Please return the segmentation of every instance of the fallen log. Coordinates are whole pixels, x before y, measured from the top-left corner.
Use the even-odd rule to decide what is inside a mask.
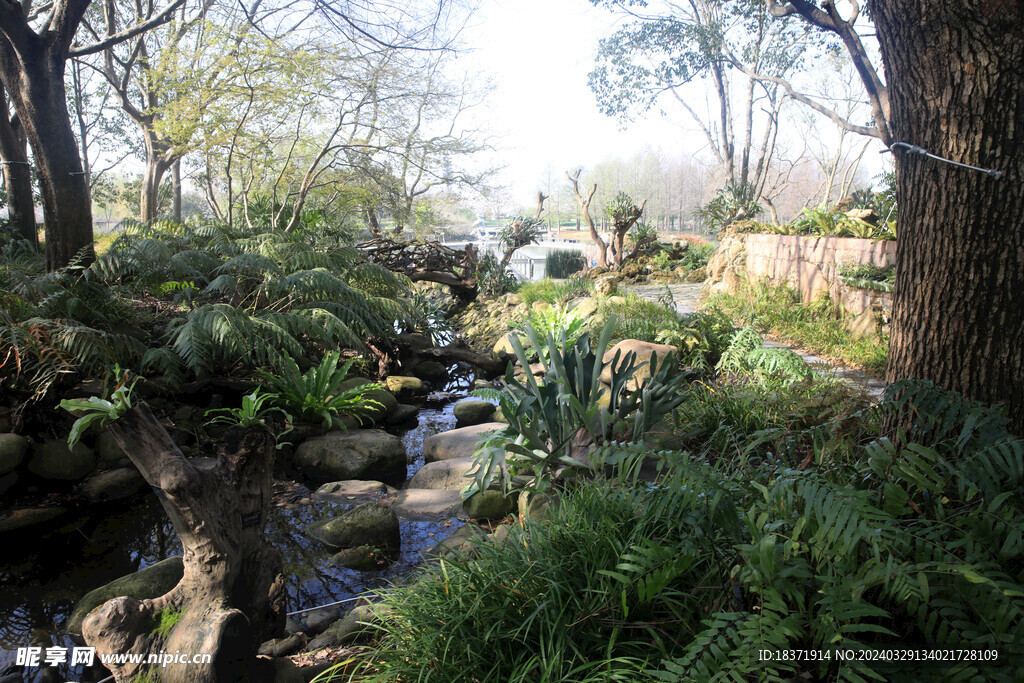
[[[152,667],[164,682],[213,683],[230,680],[256,680],[256,654],[259,644],[283,631],[286,605],[280,553],[266,542],[264,528],[271,504],[275,439],[266,429],[233,429],[221,440],[215,464],[199,469],[185,458],[144,402],[110,425],[112,435],[154,490],[182,541],[184,574],[177,586],[165,595],[145,601],[122,596],[108,601],[83,619],[82,637],[101,654],[153,654],[210,655],[209,663],[171,663],[165,666],[134,663],[107,664],[118,682],[128,681]]]

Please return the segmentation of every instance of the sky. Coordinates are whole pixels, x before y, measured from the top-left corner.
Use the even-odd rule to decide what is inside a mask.
[[[615,30],[614,16],[584,0],[485,0],[461,36],[469,49],[459,59],[461,67],[489,74],[496,89],[474,116],[481,126],[496,132],[497,153],[491,157],[494,163],[505,166],[497,182],[507,185],[514,201],[530,205],[537,190],[546,184],[549,170],[555,183],[566,171],[582,166],[589,169],[603,160],[631,156],[645,146],[681,149],[688,137],[687,131],[656,116],[621,128],[619,122],[600,113],[586,78],[592,69],[599,39]]]

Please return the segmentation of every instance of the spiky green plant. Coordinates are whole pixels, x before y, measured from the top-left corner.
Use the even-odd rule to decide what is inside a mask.
[[[356,359],[350,359],[339,365],[340,354],[336,351],[326,353],[319,364],[302,374],[295,360],[286,356],[282,358],[277,373],[261,373],[274,393],[273,402],[299,419],[314,421],[319,421],[325,430],[333,428],[346,429],[342,417],[351,416],[362,421],[368,413],[381,406],[380,402],[366,396],[372,391],[382,389],[379,384],[369,383],[347,388],[342,387]]]

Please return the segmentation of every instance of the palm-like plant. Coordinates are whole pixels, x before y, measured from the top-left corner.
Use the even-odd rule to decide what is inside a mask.
[[[370,383],[348,388],[341,388],[355,359],[350,359],[339,365],[340,355],[336,350],[325,354],[320,364],[311,368],[305,373],[301,373],[296,362],[286,355],[281,359],[280,374],[261,373],[275,395],[274,403],[302,420],[319,421],[325,430],[333,428],[347,429],[341,417],[352,416],[362,421],[370,411],[382,406],[378,401],[367,397],[368,393],[383,388],[378,384]]]

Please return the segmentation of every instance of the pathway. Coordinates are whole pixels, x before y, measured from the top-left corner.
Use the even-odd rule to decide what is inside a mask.
[[[766,339],[764,345],[770,348],[784,348],[792,350],[799,355],[818,372],[839,377],[862,388],[873,398],[879,398],[884,391],[885,385],[882,380],[865,374],[861,371],[824,359],[804,350],[778,341]],[[699,305],[699,297],[702,283],[683,283],[667,285],[663,283],[659,284],[633,285],[624,288],[633,291],[641,297],[653,301],[663,301],[666,297],[666,287],[670,293],[678,314],[681,315],[695,311]]]

